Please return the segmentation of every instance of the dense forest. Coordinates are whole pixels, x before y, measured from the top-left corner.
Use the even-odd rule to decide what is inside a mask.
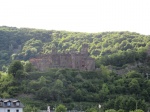
[[[139,109],[146,111],[150,108],[150,81],[149,77],[150,71],[150,55],[148,51],[150,43],[150,36],[144,35],[139,34],[134,32],[113,32],[91,33],[72,32],[62,31],[46,30],[10,27],[2,26],[0,29],[0,71],[1,69],[0,77],[0,97],[5,98],[10,98],[14,97],[20,99],[25,105],[25,112],[32,111],[39,109],[46,109],[46,105],[51,105],[52,108],[54,108],[60,104],[66,105],[67,110],[77,110],[91,112],[98,112],[98,104],[102,105],[101,111],[108,110],[115,112],[115,110],[119,112],[128,112],[132,110]],[[68,52],[72,50],[80,51],[82,44],[88,44],[89,48],[89,55],[96,60],[96,71],[82,71],[70,69],[49,69],[48,71],[42,72],[35,69],[28,60],[41,54],[47,54],[52,52],[52,48],[55,47],[60,53],[64,52]]]

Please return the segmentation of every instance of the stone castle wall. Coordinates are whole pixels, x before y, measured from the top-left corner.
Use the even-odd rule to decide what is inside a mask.
[[[95,70],[95,60],[92,58],[88,56],[88,49],[86,45],[83,45],[83,46],[80,52],[76,53],[75,52],[65,53],[60,54],[56,52],[52,52],[51,54],[39,56],[40,57],[30,59],[30,61],[38,70],[43,71],[44,71],[50,68],[69,68],[83,70],[92,71],[90,70]]]

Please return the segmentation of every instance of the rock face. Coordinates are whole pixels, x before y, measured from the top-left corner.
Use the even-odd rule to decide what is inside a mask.
[[[88,56],[88,45],[83,45],[81,51],[79,52],[74,52],[74,51],[67,53],[63,53],[61,54],[57,53],[55,49],[53,49],[51,54],[44,55],[38,56],[40,57],[30,59],[30,61],[38,70],[43,71],[44,71],[50,68],[69,68],[82,70],[86,71],[90,71],[95,70],[95,60],[92,58]]]

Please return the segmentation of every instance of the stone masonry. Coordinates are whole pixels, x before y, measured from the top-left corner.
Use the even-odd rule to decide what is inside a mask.
[[[55,49],[53,49],[51,54],[44,55],[38,56],[40,57],[30,59],[30,61],[34,67],[35,66],[38,70],[43,71],[44,71],[50,68],[68,68],[81,70],[86,71],[91,71],[95,70],[95,60],[92,58],[88,56],[88,45],[84,44],[82,47],[81,51],[79,52],[72,51],[68,53],[64,53],[60,54],[61,53],[57,53]]]

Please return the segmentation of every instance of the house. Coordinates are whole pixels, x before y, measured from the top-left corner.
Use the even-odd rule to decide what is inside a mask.
[[[0,99],[0,112],[23,112],[23,108],[24,106],[19,100],[13,99]]]

